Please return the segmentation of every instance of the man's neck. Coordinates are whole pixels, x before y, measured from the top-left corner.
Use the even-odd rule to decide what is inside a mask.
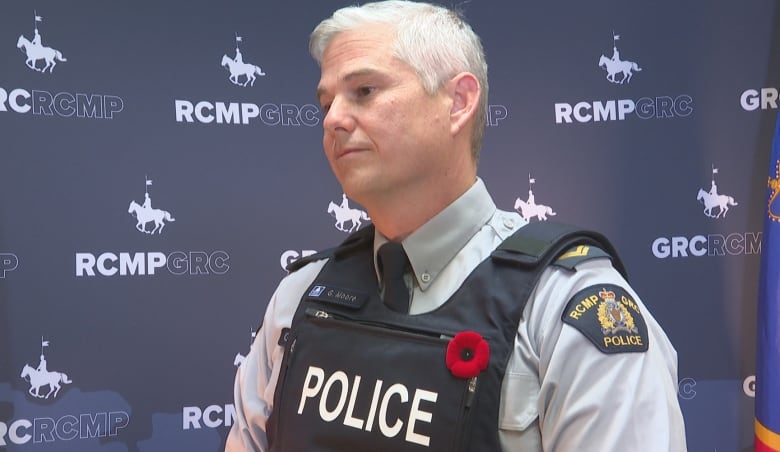
[[[467,191],[476,181],[476,175],[470,180],[466,179],[459,183],[454,183],[446,190],[425,194],[420,196],[389,197],[369,204],[374,207],[365,206],[373,224],[378,231],[390,240],[399,241],[404,239],[446,208]]]

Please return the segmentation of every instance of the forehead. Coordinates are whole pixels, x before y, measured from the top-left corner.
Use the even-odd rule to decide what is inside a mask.
[[[383,24],[373,24],[350,30],[341,32],[335,35],[328,44],[324,51],[321,66],[322,75],[323,79],[330,77],[341,78],[346,74],[359,68],[381,67],[401,63],[393,55],[393,44],[395,37],[394,29],[389,25]]]

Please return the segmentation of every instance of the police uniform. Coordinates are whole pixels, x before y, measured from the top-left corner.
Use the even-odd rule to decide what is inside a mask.
[[[523,312],[503,380],[498,418],[499,441],[504,451],[686,451],[685,432],[677,397],[677,355],[663,331],[606,256],[591,258],[585,250],[575,250],[558,265],[550,265],[543,273]],[[411,315],[433,311],[453,295],[469,274],[525,222],[517,214],[498,210],[480,179],[462,196],[403,241],[413,269]],[[266,431],[284,352],[280,339],[290,324],[301,299],[327,261],[321,260],[309,264],[285,277],[269,302],[262,327],[234,382],[236,416],[225,451],[268,450]],[[388,240],[377,233],[374,239],[374,252]]]

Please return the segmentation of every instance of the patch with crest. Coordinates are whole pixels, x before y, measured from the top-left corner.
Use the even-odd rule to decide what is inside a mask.
[[[607,354],[629,352],[645,352],[648,348],[648,333],[646,324],[638,305],[627,291],[619,286],[611,284],[590,286],[580,291],[570,300],[562,314],[563,322],[572,326],[582,333],[601,351]]]

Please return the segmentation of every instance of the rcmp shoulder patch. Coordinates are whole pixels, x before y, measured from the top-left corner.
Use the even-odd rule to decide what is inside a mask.
[[[573,271],[577,265],[584,261],[596,258],[611,257],[608,253],[597,247],[586,245],[579,245],[568,250],[557,258],[553,263],[554,265],[566,268]]]
[[[609,284],[591,286],[580,291],[569,301],[562,315],[563,322],[572,326],[581,332],[601,351],[609,354],[627,352],[645,352],[648,348],[648,334],[647,327],[638,305],[624,288]]]

